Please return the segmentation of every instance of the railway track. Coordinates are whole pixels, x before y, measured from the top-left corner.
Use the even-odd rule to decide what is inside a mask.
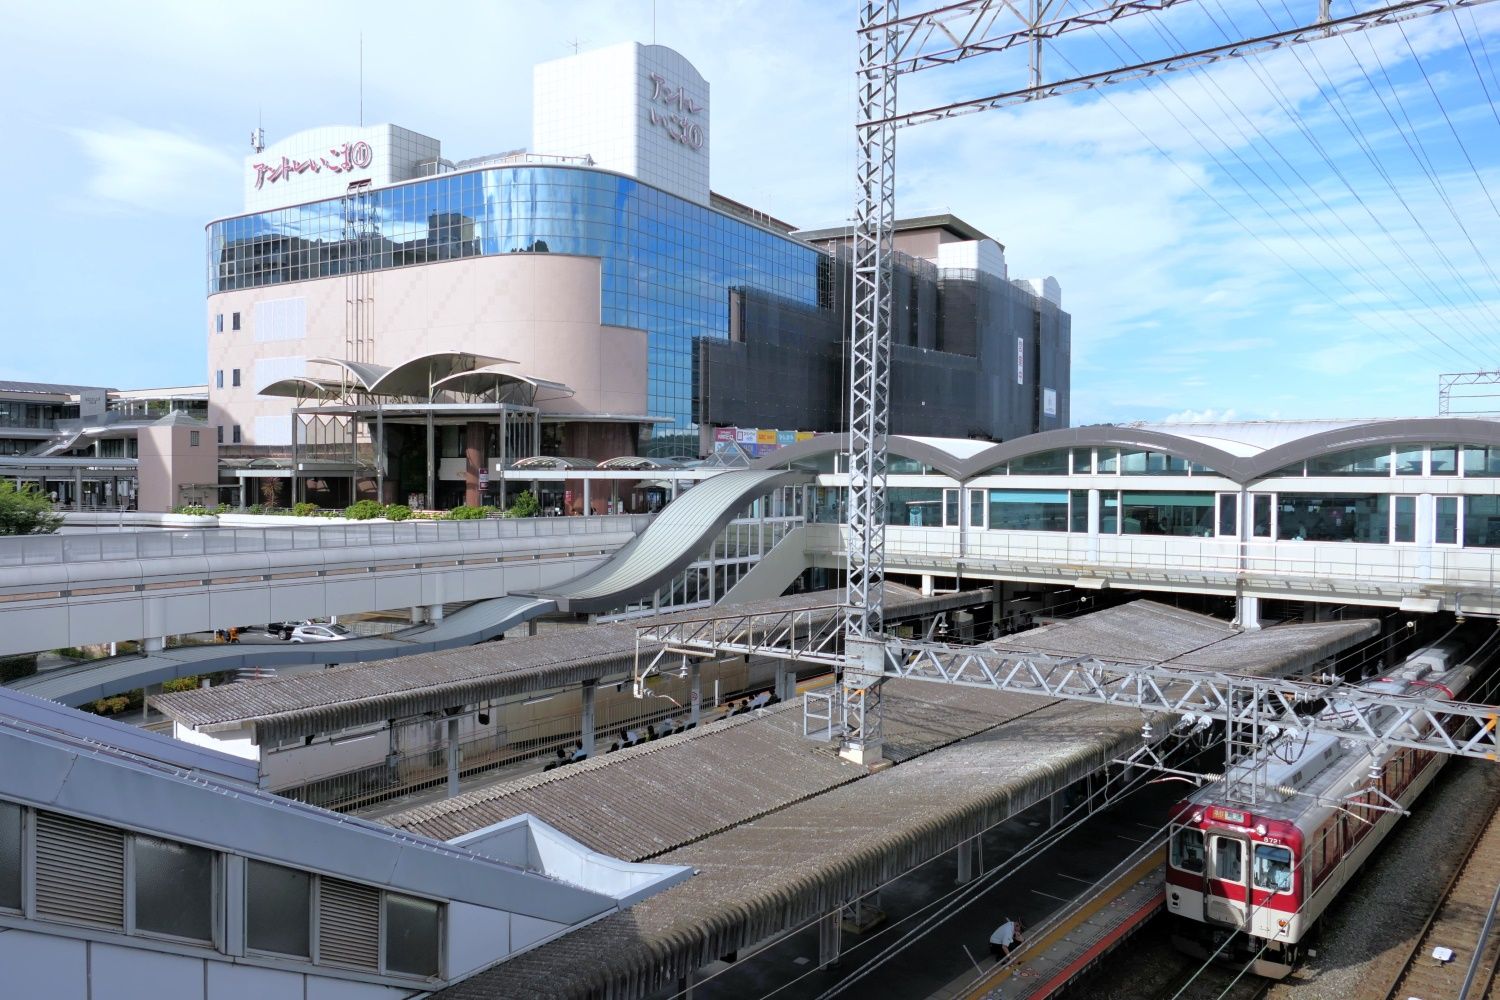
[[[1380,994],[1390,1000],[1402,1000],[1409,997],[1479,1000],[1487,996],[1494,979],[1500,942],[1493,933],[1488,933],[1500,883],[1500,811],[1479,829],[1436,906],[1386,993]],[[1454,953],[1449,961],[1434,959],[1434,949],[1447,948]],[[1467,995],[1462,991],[1469,976],[1473,976]]]

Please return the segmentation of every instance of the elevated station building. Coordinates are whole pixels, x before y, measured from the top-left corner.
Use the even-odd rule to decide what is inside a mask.
[[[846,237],[837,230],[802,231],[710,189],[711,95],[709,84],[682,55],[661,46],[628,43],[536,66],[531,147],[467,160],[448,158],[439,140],[392,124],[313,128],[282,139],[246,157],[244,210],[207,225],[208,423],[223,431],[224,480],[253,480],[255,501],[286,505],[292,496],[339,507],[356,495],[437,507],[499,501],[504,469],[522,458],[697,460],[731,444],[752,456],[843,425],[843,347],[849,324],[850,260]],[[1011,282],[1000,244],[956,217],[940,216],[901,223],[891,427],[899,433],[969,435],[995,442],[1068,425],[1070,324],[1055,281]],[[580,491],[560,491],[552,505],[582,512]]]

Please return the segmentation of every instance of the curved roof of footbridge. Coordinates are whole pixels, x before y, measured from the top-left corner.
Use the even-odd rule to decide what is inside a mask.
[[[1254,421],[1237,423],[1214,423],[1094,425],[1041,432],[998,444],[961,439],[922,438],[893,435],[888,439],[889,454],[918,461],[961,482],[975,478],[1010,460],[1053,450],[1101,446],[1160,451],[1201,465],[1241,485],[1267,476],[1293,463],[1354,449],[1390,445],[1429,443],[1500,447],[1500,422],[1492,418],[1468,416],[1363,420]],[[848,449],[848,434],[829,434],[796,443],[755,461],[752,468],[771,469]]]

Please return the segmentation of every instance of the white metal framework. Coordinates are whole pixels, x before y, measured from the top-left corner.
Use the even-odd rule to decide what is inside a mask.
[[[1085,11],[1053,17],[1060,0],[1031,0],[1025,14],[1015,0],[963,0],[903,18],[897,0],[861,0],[858,32],[856,209],[854,232],[854,290],[850,351],[850,487],[846,640],[851,644],[867,642],[881,634],[890,350],[890,268],[895,209],[895,129],[1148,77],[1484,3],[1490,0],[1411,0],[1374,6],[1339,17],[1330,16],[1328,0],[1320,0],[1317,16],[1308,24],[1211,47],[1045,83],[1043,79],[1043,42],[1069,32],[1105,25],[1136,14],[1156,13],[1187,0],[1125,0]],[[915,111],[897,111],[897,77],[1024,45],[1030,47],[1027,85]],[[870,673],[868,664],[854,662],[842,685],[846,732],[858,731],[860,738],[845,740],[845,749],[862,758],[879,741],[878,672]],[[1003,27],[1013,16],[1019,27]]]
[[[840,607],[826,607],[744,614],[644,625],[637,629],[638,678],[643,676],[638,654],[642,644],[662,643],[665,648],[644,668],[647,673],[661,656],[747,654],[841,666],[862,685],[890,679],[921,680],[1136,710],[1171,715],[1175,723],[1199,719],[1223,721],[1234,731],[1248,729],[1255,739],[1271,732],[1297,737],[1322,732],[1383,747],[1403,747],[1493,760],[1500,759],[1500,709],[1490,705],[1380,693],[1342,682],[1266,678],[1202,669],[1083,656],[1077,657],[895,637],[845,640],[845,649],[839,650]]]
[[[1455,388],[1471,386],[1500,386],[1500,371],[1490,370],[1439,374],[1438,412],[1440,416],[1451,416],[1453,400],[1492,400],[1500,397],[1500,391],[1466,391],[1454,392]],[[1460,410],[1459,415],[1487,414],[1498,412],[1493,403],[1486,403],[1481,408]]]

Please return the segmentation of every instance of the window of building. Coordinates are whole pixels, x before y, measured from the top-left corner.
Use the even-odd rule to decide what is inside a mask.
[[[20,910],[22,905],[22,832],[23,810],[13,803],[0,802],[0,909]]]
[[[1477,446],[1465,446],[1463,450],[1463,476],[1468,477],[1500,477],[1500,447],[1492,448]]]
[[[1068,475],[1070,461],[1070,450],[1058,449],[1012,459],[1009,464],[1010,475]]]
[[[200,432],[196,430],[191,430],[189,433],[189,447],[198,447],[200,444]]]
[[[241,429],[241,425],[233,425],[232,430],[232,443],[238,444],[241,443],[241,437],[242,433]]]
[[[251,950],[307,958],[311,958],[311,876],[307,873],[268,863],[252,860],[246,862],[246,944]]]
[[[221,444],[224,443],[224,429],[223,425],[216,425],[216,433],[217,443]]]
[[[942,489],[937,488],[892,487],[886,490],[887,523],[894,526],[932,527],[941,526]],[[837,520],[843,520],[847,491],[842,488],[820,492],[818,511],[828,510]],[[821,512],[818,520],[828,519]]]
[[[1222,537],[1238,537],[1238,494],[1224,493],[1218,495],[1218,534]]]
[[[1424,450],[1421,446],[1413,447],[1408,446],[1397,450],[1395,457],[1395,474],[1403,476],[1420,476],[1424,474]]]
[[[956,527],[960,526],[959,506],[959,491],[955,489],[945,489],[943,493],[944,507],[944,526],[951,527]]]
[[[440,907],[438,903],[387,892],[384,898],[384,925],[385,963],[387,971],[422,977],[436,977],[439,973],[439,931]]]
[[[1386,495],[1330,495],[1281,493],[1278,498],[1277,537],[1282,540],[1333,541],[1383,543],[1390,541],[1390,497]]]
[[[1433,446],[1430,451],[1430,474],[1434,476],[1450,476],[1458,474],[1459,466],[1459,449],[1452,446]]]
[[[216,370],[215,375],[215,387],[219,389],[224,389],[224,374],[223,370]]]
[[[1273,499],[1270,494],[1255,494],[1252,498],[1252,537],[1261,538],[1272,538],[1272,527]]]
[[[985,529],[986,501],[986,492],[982,490],[969,490],[969,528]]]
[[[139,931],[202,942],[212,942],[214,937],[214,852],[202,848],[136,834],[131,840],[134,877],[134,928]]]
[[[1213,536],[1215,494],[1210,492],[1127,492],[1122,495],[1122,517],[1120,525],[1120,534],[1199,536]]]
[[[1076,533],[1087,533],[1089,529],[1089,490],[1070,490],[1069,495],[1069,531]]]
[[[1455,496],[1440,496],[1435,498],[1434,543],[1439,544],[1458,544],[1459,509],[1459,498]]]
[[[1307,475],[1313,477],[1350,476],[1390,476],[1392,468],[1392,451],[1388,445],[1351,450],[1330,455],[1311,458],[1307,461]],[[1416,474],[1420,474],[1420,450],[1418,456],[1418,470]]]
[[[1077,474],[1089,474],[1093,472],[1092,450],[1088,448],[1073,448],[1072,453],[1072,473]]]
[[[232,320],[231,327],[233,331],[239,331],[241,328],[241,314],[238,312],[232,312]]]
[[[1118,448],[1099,448],[1097,454],[1097,474],[1117,474],[1119,470],[1119,460],[1120,452]]]
[[[1462,513],[1463,535],[1463,546],[1470,547],[1500,548],[1500,497],[1492,496],[1467,496],[1464,501]]]
[[[1189,471],[1187,459],[1155,451],[1129,451],[1120,454],[1121,475],[1187,475]]]
[[[992,490],[988,491],[990,529],[1002,530],[1067,532],[1069,523],[1069,492],[1065,490]]]
[[[1416,539],[1416,496],[1394,496],[1392,500],[1392,540],[1397,543],[1414,543]]]
[[[218,313],[215,318],[215,332],[221,334],[224,332],[224,318],[222,313]]]
[[[239,387],[241,384],[241,369],[236,368],[232,370],[231,381],[232,387]]]

